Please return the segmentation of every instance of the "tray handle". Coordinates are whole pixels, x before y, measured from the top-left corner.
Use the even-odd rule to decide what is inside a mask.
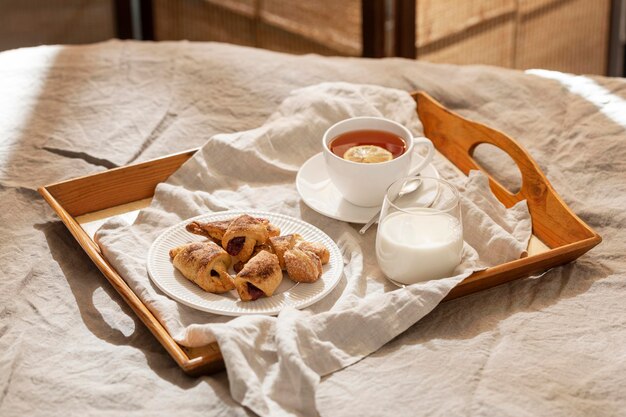
[[[468,120],[450,111],[424,92],[418,92],[411,94],[417,103],[417,112],[424,128],[424,133],[441,153],[453,163],[466,175],[472,170],[482,170],[489,178],[491,189],[499,200],[508,207],[523,199],[527,200],[533,223],[533,233],[551,248],[565,245],[589,238],[600,240],[599,236],[575,215],[559,197],[535,161],[516,141],[499,131],[482,124]],[[509,155],[517,165],[522,177],[522,184],[520,189],[515,195],[504,187],[476,162],[472,155],[475,148],[484,142],[496,146]]]

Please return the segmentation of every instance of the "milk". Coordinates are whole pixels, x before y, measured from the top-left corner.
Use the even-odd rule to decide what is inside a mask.
[[[384,218],[378,228],[376,246],[376,251],[379,265],[385,274],[393,280],[403,284],[410,284],[422,281],[450,276],[455,268],[460,262],[463,245],[462,228],[458,219],[448,214],[431,209],[418,208],[411,210],[411,214],[403,212],[395,212]]]

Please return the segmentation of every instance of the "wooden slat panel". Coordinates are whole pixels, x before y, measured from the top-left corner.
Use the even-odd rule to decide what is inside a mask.
[[[434,62],[460,64],[486,64],[524,69],[531,68],[542,68],[577,73],[605,74],[607,69],[611,0],[526,0],[416,0],[416,19],[415,42],[417,58]]]
[[[415,0],[417,5],[416,22],[416,44],[418,48],[457,34],[465,32],[494,20],[501,20],[505,16],[512,16],[517,9],[517,0],[427,0]]]
[[[516,67],[521,69],[534,68],[543,68],[575,73],[598,74],[605,74],[607,69],[610,26],[610,0],[520,0],[520,13],[517,40]]]
[[[325,55],[340,55],[361,56],[363,52],[361,0],[334,1],[328,0],[305,2],[285,0],[228,0],[224,2],[220,0],[153,0],[155,40],[170,40],[185,39],[203,41],[217,41],[257,47],[298,54],[307,53],[317,53]],[[382,24],[368,30],[382,37]],[[364,0],[368,4],[381,5],[381,19],[383,0]],[[382,38],[376,38],[372,45],[382,45]]]
[[[260,5],[259,16],[262,23],[284,30],[316,43],[339,54],[344,55],[360,56],[363,50],[361,42],[362,38],[361,27],[362,18],[361,13],[361,0],[347,0],[343,1],[329,0],[305,1],[279,0],[263,0]],[[259,45],[263,47],[267,42],[262,37],[259,41]]]
[[[550,8],[559,7],[564,4],[571,2],[573,0],[518,0],[518,12],[522,15],[528,15],[529,13],[538,12],[541,10],[546,10]],[[588,3],[593,4],[593,1]]]
[[[417,59],[440,63],[463,64],[482,64],[506,67],[513,67],[514,61],[515,19],[513,15],[505,15],[499,19],[490,21],[431,43],[423,45],[417,49]]]
[[[225,42],[247,46],[256,46],[256,27],[254,9],[249,11],[249,5],[245,2],[230,1],[224,7],[204,0],[153,0],[154,26],[154,35],[156,40],[175,40],[184,39],[198,41],[212,41]]]
[[[339,51],[323,45],[305,37],[287,31],[278,27],[259,21],[257,31],[257,46],[266,49],[294,54],[314,53],[320,55],[331,56],[340,55]]]
[[[204,2],[241,14],[249,17],[253,17],[257,15],[257,11],[259,7],[260,0],[194,0],[197,1]]]

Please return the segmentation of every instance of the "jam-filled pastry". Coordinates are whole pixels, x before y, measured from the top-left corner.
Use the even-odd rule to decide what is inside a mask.
[[[296,243],[294,247],[302,250],[311,252],[317,255],[323,265],[327,264],[330,259],[330,254],[328,250],[322,243],[318,242],[310,242],[302,240]]]
[[[230,220],[225,220],[209,222],[200,222],[194,221],[186,225],[186,230],[191,233],[207,237],[214,241],[217,244],[221,245],[223,237],[228,227],[231,223],[233,219],[228,219]]]
[[[233,264],[233,268],[236,274],[240,272],[242,270],[246,263],[239,261],[238,261]]]
[[[272,248],[270,244],[268,243],[264,243],[266,244],[263,244],[255,246],[253,252],[252,257],[256,256],[256,255],[262,251],[266,251],[270,253],[274,253]]]
[[[199,286],[204,290],[213,293],[223,293],[234,289],[234,283],[232,277],[226,272],[231,264],[231,259],[224,249],[215,243],[210,241],[198,242],[190,243],[174,248],[169,251],[170,258],[175,266],[185,277]]]
[[[269,237],[272,237],[279,236],[281,232],[280,228],[274,225],[264,218],[255,218],[258,220],[262,222],[267,228]]]
[[[287,273],[290,279],[296,282],[311,283],[316,281],[322,276],[322,264],[320,258],[314,253],[296,248],[287,250],[284,255]]]
[[[272,248],[270,245],[266,244],[263,244],[255,246],[251,259],[255,257],[259,252],[263,251],[267,251],[271,253],[274,253]],[[246,264],[244,262],[238,261],[233,266],[235,273],[239,273],[243,268]]]
[[[242,301],[253,301],[263,296],[270,297],[281,283],[283,275],[279,265],[277,256],[266,251],[261,251],[249,261],[237,275],[234,280],[235,287]]]
[[[266,243],[269,237],[269,233],[265,224],[261,221],[248,215],[244,214],[234,219],[228,227],[222,239],[222,247],[231,255],[240,261],[245,263],[252,255],[254,251],[254,246]]]
[[[234,219],[232,219],[208,222],[202,222],[194,221],[186,225],[186,230],[191,233],[207,237],[221,245],[222,239],[228,228]],[[267,228],[269,237],[280,235],[280,228],[270,223],[268,219],[262,218],[255,218]]]
[[[285,267],[284,255],[286,251],[293,248],[296,244],[296,243],[302,239],[301,235],[297,234],[291,234],[282,236],[272,237],[269,240],[270,245],[274,252],[278,257],[280,266],[284,271]]]

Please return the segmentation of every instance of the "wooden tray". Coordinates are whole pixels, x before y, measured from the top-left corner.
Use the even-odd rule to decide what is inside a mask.
[[[525,277],[574,260],[599,243],[601,238],[569,209],[556,193],[537,165],[525,150],[505,134],[478,123],[467,120],[447,110],[426,94],[421,92],[412,94],[417,103],[417,112],[423,124],[425,136],[431,139],[439,152],[458,167],[466,176],[471,169],[482,169],[471,155],[478,144],[488,143],[496,146],[508,153],[518,166],[522,176],[521,190],[514,195],[489,175],[490,185],[495,195],[508,207],[523,199],[527,200],[533,223],[533,236],[528,250],[529,256],[478,272],[467,278],[451,291],[446,300],[452,299],[495,286],[518,278]],[[157,185],[165,180],[197,151],[191,150],[161,158],[49,185],[39,188],[39,192],[56,212],[80,245],[117,291],[183,370],[192,375],[212,373],[223,368],[223,362],[217,343],[200,348],[186,348],[176,343],[156,318],[105,259],[93,238],[95,230],[109,218],[121,216],[133,221],[140,209],[148,205]]]

